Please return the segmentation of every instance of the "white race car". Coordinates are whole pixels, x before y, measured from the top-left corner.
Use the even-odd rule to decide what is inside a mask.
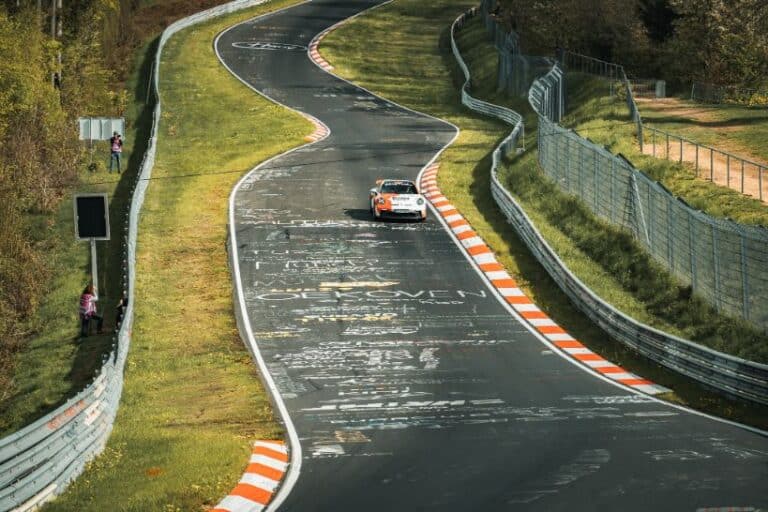
[[[426,199],[420,194],[416,186],[412,181],[406,180],[383,179],[376,181],[376,187],[370,190],[370,210],[375,219],[390,218],[411,218],[421,221],[426,220],[427,210]]]

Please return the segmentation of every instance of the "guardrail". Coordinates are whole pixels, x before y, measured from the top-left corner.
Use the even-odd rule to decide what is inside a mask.
[[[236,0],[177,21],[165,29],[160,39],[154,62],[153,91],[157,100],[154,110],[150,142],[131,190],[132,198],[124,227],[122,284],[128,301],[117,335],[113,340],[112,349],[92,383],[57,409],[18,431],[0,440],[0,511],[23,512],[34,509],[61,492],[84,470],[86,464],[103,450],[113,425],[123,386],[123,372],[129,348],[133,318],[136,248],[138,219],[154,163],[156,148],[156,140],[161,111],[159,92],[159,72],[162,49],[169,38],[178,31],[211,18],[260,4],[266,0]]]
[[[523,117],[513,110],[480,100],[471,96],[468,91],[471,86],[471,78],[469,69],[459,52],[454,35],[456,31],[461,28],[466,20],[476,15],[478,10],[474,7],[455,20],[451,27],[451,48],[465,79],[464,83],[461,88],[461,102],[474,111],[495,117],[512,125],[513,129],[509,136],[504,139],[494,153],[494,161],[501,158],[501,151],[505,154],[516,151],[518,141],[520,141],[522,149],[525,149]]]
[[[528,248],[575,305],[588,317],[614,338],[648,358],[672,370],[689,377],[719,392],[768,405],[768,366],[718,352],[684,339],[667,334],[630,318],[601,299],[571,272],[539,232],[520,205],[498,179],[498,169],[502,156],[510,153],[509,140],[517,130],[517,121],[512,133],[494,150],[491,167],[491,192],[496,202]],[[540,130],[548,125],[564,132],[574,133],[557,126],[553,121],[562,111],[562,69],[555,62],[549,73],[534,83],[528,96],[532,105],[539,115]],[[451,44],[454,55],[465,76],[465,86],[470,80],[470,74],[455,42],[455,34],[469,16],[474,15],[476,11],[472,10],[456,19],[451,28]],[[472,102],[467,102],[462,92],[462,102],[471,109],[502,119],[503,107],[490,108],[485,101],[482,109],[475,109]]]
[[[675,161],[693,163],[695,170],[696,176],[700,178],[700,170],[704,177],[713,182],[738,190],[743,194],[748,194],[758,198],[763,202],[768,196],[768,178],[766,174],[767,166],[740,157],[734,154],[696,142],[688,138],[646,125],[646,129],[650,134],[646,141],[645,152],[653,156]],[[733,174],[735,183],[731,184]]]

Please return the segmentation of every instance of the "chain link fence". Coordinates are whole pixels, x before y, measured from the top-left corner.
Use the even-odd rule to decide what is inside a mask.
[[[521,52],[520,39],[516,32],[506,30],[500,17],[495,0],[482,0],[479,8],[485,25],[497,50],[498,60],[498,76],[497,89],[513,95],[525,97],[530,86],[534,79],[546,72],[549,68],[549,59],[535,56],[525,55]]]
[[[70,483],[82,473],[87,463],[103,450],[113,426],[123,386],[123,373],[128,353],[133,322],[135,267],[138,219],[155,160],[157,130],[161,112],[159,93],[159,68],[162,49],[171,36],[181,30],[214,17],[260,4],[267,0],[238,0],[202,12],[173,23],[162,34],[154,61],[153,91],[157,100],[153,115],[151,138],[139,171],[131,187],[132,199],[126,217],[123,233],[123,270],[122,283],[128,304],[110,352],[92,383],[60,407],[17,432],[0,440],[0,511],[26,512],[37,508],[56,495],[62,493]]]
[[[762,329],[768,329],[768,232],[766,228],[741,225],[727,219],[717,219],[695,210],[637,169],[623,157],[613,155],[605,149],[558,125],[558,108],[549,106],[558,89],[562,89],[562,71],[558,65],[545,77],[535,83],[529,94],[530,103],[539,114],[539,161],[542,169],[566,191],[579,197],[599,216],[632,232],[640,243],[671,272],[684,282],[689,283],[695,292],[716,307],[718,311],[742,317]]]
[[[636,135],[640,149],[643,150],[644,142],[643,121],[635,100],[631,83],[626,74],[623,66],[570,51],[560,52],[562,56],[558,60],[565,71],[589,74],[600,77],[609,81],[612,95],[620,92],[624,95],[628,110],[629,116],[635,124],[636,130]]]
[[[516,134],[521,132],[522,120],[516,121],[520,116],[508,109],[477,100],[465,93],[464,89],[472,78],[455,42],[455,34],[476,11],[471,10],[457,18],[451,28],[451,44],[454,56],[465,76],[465,84],[462,90],[462,103],[471,109],[506,121],[513,126],[513,130],[492,153],[491,174],[491,192],[494,199],[529,250],[576,306],[588,317],[612,337],[652,360],[704,384],[719,392],[768,405],[768,365],[759,364],[721,353],[649,327],[625,315],[598,297],[569,270],[535,227],[533,223],[519,204],[499,180],[498,173],[502,157],[511,155]],[[552,120],[563,114],[563,70],[554,62],[549,73],[533,84],[529,97],[532,105],[540,114],[540,121],[557,126]],[[613,157],[606,151],[606,157]]]

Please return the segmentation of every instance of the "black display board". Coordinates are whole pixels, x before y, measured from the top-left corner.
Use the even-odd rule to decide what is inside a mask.
[[[77,194],[74,199],[76,240],[109,240],[110,236],[109,227],[109,221],[108,198],[106,193],[102,194]]]

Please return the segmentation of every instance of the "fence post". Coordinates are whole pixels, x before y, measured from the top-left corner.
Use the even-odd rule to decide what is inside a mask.
[[[616,177],[615,164],[615,158],[611,158],[611,168],[610,191],[611,199],[609,204],[611,220],[614,224],[616,223],[615,216],[616,211],[615,200],[615,181]]]
[[[593,151],[593,157],[594,161],[593,170],[593,201],[594,209],[595,213],[599,215],[600,211],[599,212],[598,190],[598,173],[599,159],[600,153]]]
[[[695,176],[698,177],[699,165],[699,145],[697,142],[695,145],[696,152],[695,150]]]
[[[714,164],[713,151],[715,151],[711,148],[708,148],[710,149],[710,181],[714,182]]]
[[[679,159],[679,163],[682,163],[683,161],[683,140],[681,136],[680,138],[680,150]]]
[[[656,155],[656,130],[654,129],[652,129],[652,153],[655,158]]]
[[[759,194],[759,199],[763,201],[763,187],[762,182],[763,182],[762,178],[763,170],[765,170],[761,167],[758,167],[758,174]]]
[[[719,261],[717,237],[717,230],[714,222],[712,225],[712,249],[713,263],[714,285],[714,301],[717,312],[721,311],[720,284]]]
[[[672,227],[675,221],[674,205],[674,200],[670,194],[665,195],[667,199],[667,248],[669,267],[672,274],[674,274],[674,239],[672,235]]]
[[[744,167],[745,165],[744,160],[741,160],[741,192],[743,195],[744,191],[744,181],[745,183],[744,176]]]
[[[670,158],[670,151],[669,134],[670,133],[666,132],[666,150],[665,157],[668,161]]]
[[[730,154],[726,153],[726,175],[727,185],[726,185],[729,189],[730,185]]]
[[[746,250],[744,237],[743,233],[740,233],[740,253],[741,265],[742,287],[742,314],[745,319],[749,320],[749,282],[746,265]]]
[[[696,261],[694,241],[695,239],[693,231],[693,218],[692,214],[688,211],[687,216],[689,236],[689,254],[691,277],[691,285],[694,292],[697,288],[697,280]]]

